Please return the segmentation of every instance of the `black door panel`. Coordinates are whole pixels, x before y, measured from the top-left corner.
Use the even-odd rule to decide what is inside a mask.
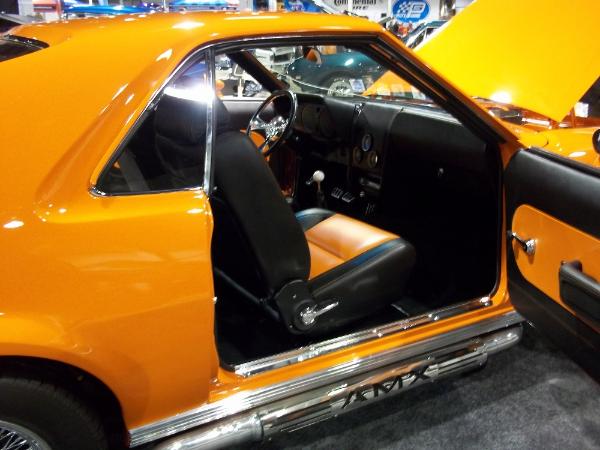
[[[552,232],[536,236],[520,236],[527,238],[537,238],[537,249],[533,255],[526,255],[520,247],[509,242],[507,251],[509,287],[512,302],[516,309],[567,353],[594,377],[600,380],[600,329],[595,319],[600,307],[600,287],[593,278],[598,274],[583,274],[572,255],[576,234],[584,233],[590,248],[583,253],[587,255],[596,255],[600,246],[600,171],[538,150],[520,150],[510,161],[505,173],[507,228],[513,227],[515,214],[520,207],[539,212],[539,222],[553,220],[559,227],[560,233]],[[531,268],[534,263],[546,271],[538,275],[537,282],[528,281],[523,271],[524,267]],[[551,252],[557,260],[549,267],[546,260],[541,262],[538,258],[546,258]],[[596,260],[592,260],[591,266],[583,269],[597,270]],[[545,286],[538,280],[549,280]],[[511,230],[521,234],[527,234],[521,230]],[[538,226],[538,232],[542,233],[544,228]],[[562,262],[557,258],[565,254]]]
[[[529,204],[593,236],[600,238],[600,171],[550,154],[542,150],[531,149],[526,151],[520,151],[511,160],[506,170],[507,223],[510,224],[516,208],[522,204]]]

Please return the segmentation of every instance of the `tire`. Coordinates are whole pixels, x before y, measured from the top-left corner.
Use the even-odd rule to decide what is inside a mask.
[[[11,438],[12,442],[19,437],[25,441],[24,445],[13,447],[21,450],[108,450],[107,438],[103,427],[96,415],[68,392],[51,384],[29,379],[2,377],[0,381],[0,448],[14,448],[7,445]]]

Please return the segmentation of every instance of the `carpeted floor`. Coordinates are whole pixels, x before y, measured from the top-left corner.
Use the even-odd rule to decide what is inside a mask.
[[[600,386],[557,350],[539,337],[535,331],[526,326],[523,341],[516,347],[491,357],[485,369],[467,376],[449,379],[423,386],[339,417],[288,435],[280,435],[269,442],[240,448],[265,450],[284,449],[453,449],[552,449],[569,450],[600,449]]]

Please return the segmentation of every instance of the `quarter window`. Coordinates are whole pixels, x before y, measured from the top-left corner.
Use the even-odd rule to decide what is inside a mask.
[[[160,99],[154,108],[146,113],[136,130],[124,144],[117,156],[101,175],[96,186],[98,191],[110,195],[167,191],[198,187],[203,184],[207,129],[207,107],[214,97],[213,89],[208,83],[208,67],[204,57],[196,62],[173,80],[164,90]]]

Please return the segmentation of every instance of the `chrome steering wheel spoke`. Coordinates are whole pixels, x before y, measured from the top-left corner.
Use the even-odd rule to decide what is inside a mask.
[[[297,100],[295,94],[290,91],[280,90],[282,91],[276,91],[261,104],[250,120],[245,133],[249,135],[254,132],[257,132],[263,136],[265,140],[258,148],[261,153],[266,157],[273,153],[279,146],[291,133],[297,109]],[[277,114],[269,121],[265,121],[261,116],[266,110],[280,98],[286,98],[289,103],[289,108],[285,115]]]
[[[250,121],[249,127],[250,131],[264,132],[266,135],[267,126],[268,128],[268,123],[266,122],[261,118],[257,115],[254,119]]]

